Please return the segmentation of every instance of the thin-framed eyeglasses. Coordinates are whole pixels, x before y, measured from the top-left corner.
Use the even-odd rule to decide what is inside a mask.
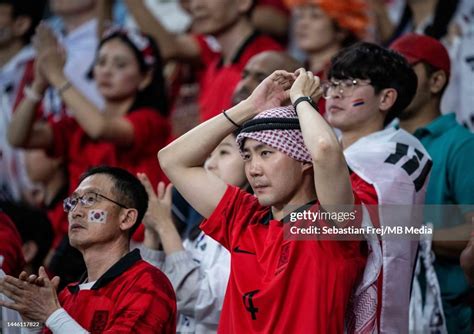
[[[350,79],[346,79],[338,81],[330,80],[332,81],[326,81],[322,83],[323,98],[328,99],[333,98],[334,93],[343,97],[348,97],[352,96],[354,91],[356,87],[370,85],[370,81],[366,80],[362,80],[349,78]]]
[[[87,192],[81,196],[75,196],[67,197],[63,202],[63,207],[64,211],[68,213],[73,210],[77,205],[80,202],[83,207],[87,208],[91,207],[97,203],[99,197],[107,200],[123,208],[128,209],[126,206],[101,194],[94,192]]]

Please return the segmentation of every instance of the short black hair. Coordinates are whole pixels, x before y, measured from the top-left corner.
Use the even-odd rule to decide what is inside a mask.
[[[21,16],[25,16],[31,18],[31,25],[27,32],[22,36],[23,41],[26,45],[30,42],[31,38],[34,34],[37,26],[40,22],[43,17],[44,12],[46,7],[46,0],[0,0],[0,4],[4,4],[11,5],[13,10],[12,15],[15,19]]]
[[[417,87],[417,77],[415,73],[404,57],[396,52],[368,42],[359,42],[350,47],[341,50],[331,61],[331,67],[328,74],[328,78],[343,79],[351,78],[358,79],[369,79],[377,94],[385,88],[393,88],[397,91],[398,95],[394,104],[388,112],[384,121],[384,125],[388,124],[394,119],[409,105],[416,93]]]
[[[148,195],[144,187],[138,179],[138,178],[126,170],[121,168],[108,166],[98,166],[90,169],[81,175],[79,182],[81,182],[87,177],[98,174],[103,174],[109,176],[112,180],[114,184],[113,189],[112,189],[117,197],[117,201],[129,208],[135,208],[138,212],[137,221],[130,230],[130,238],[141,223],[144,216],[148,208]]]

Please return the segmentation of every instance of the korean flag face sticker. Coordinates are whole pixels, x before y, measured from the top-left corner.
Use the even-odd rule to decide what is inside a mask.
[[[88,222],[91,223],[97,223],[102,224],[106,223],[107,217],[107,211],[101,210],[89,210],[88,215]]]

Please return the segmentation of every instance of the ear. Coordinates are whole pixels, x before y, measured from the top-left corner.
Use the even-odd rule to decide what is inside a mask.
[[[25,261],[27,264],[32,262],[38,252],[38,246],[36,243],[36,242],[29,240],[31,241],[28,241],[22,245],[22,249]]]
[[[120,215],[120,228],[122,231],[129,230],[135,224],[137,220],[138,212],[136,209],[122,209],[122,213]]]
[[[13,27],[13,32],[16,37],[20,37],[24,35],[30,28],[32,23],[31,18],[26,16],[20,16],[15,19],[15,21]]]
[[[442,70],[438,70],[432,74],[429,81],[431,93],[436,94],[438,94],[445,86],[447,82],[447,77],[446,73]]]
[[[152,81],[153,79],[153,70],[149,70],[144,76],[141,81],[138,88],[139,88],[139,92],[140,91],[144,90]]]
[[[379,110],[383,111],[384,112],[388,111],[395,103],[398,96],[398,93],[396,89],[392,88],[387,88],[382,90],[379,94]]]

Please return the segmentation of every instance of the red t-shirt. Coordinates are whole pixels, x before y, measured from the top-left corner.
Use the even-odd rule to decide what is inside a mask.
[[[23,243],[20,235],[15,225],[4,212],[0,211],[0,259],[1,257],[0,268],[8,275],[17,277],[24,268],[25,262],[23,255],[22,246]]]
[[[232,95],[238,82],[241,80],[241,72],[250,58],[259,53],[271,50],[281,51],[282,47],[275,41],[269,37],[260,34],[255,32],[243,43],[230,64],[224,65],[221,58],[209,57],[201,59],[206,67],[201,83],[199,100],[201,121],[207,120],[215,116],[224,110],[230,108],[232,103]],[[210,63],[204,63],[210,60]]]
[[[61,305],[71,317],[90,333],[138,333],[142,334],[153,333],[176,333],[176,298],[171,284],[167,277],[157,268],[142,260],[138,250],[134,250],[121,259],[99,278],[90,290],[79,290],[79,283],[69,285],[59,293],[59,300]],[[44,333],[52,333],[46,327]]]
[[[126,148],[118,147],[111,142],[103,140],[95,141],[90,138],[73,118],[69,117],[56,121],[50,121],[53,130],[54,138],[53,147],[49,150],[49,154],[56,157],[61,156],[65,158],[69,176],[69,189],[71,193],[77,186],[80,175],[92,167],[100,165],[107,165],[119,167],[126,169],[133,174],[140,172],[146,173],[153,185],[166,178],[160,168],[156,157],[157,151],[166,145],[170,132],[169,121],[152,108],[142,108],[131,112],[125,116],[131,123],[134,129],[134,141],[132,145]]]
[[[235,187],[229,186],[218,206],[209,219],[203,222],[201,226],[203,231],[227,248],[231,253],[231,270],[218,330],[221,333],[343,333],[344,321],[347,306],[353,289],[359,281],[366,262],[365,243],[357,241],[315,240],[285,240],[283,222],[269,218],[270,209],[259,205],[256,197],[242,191]],[[360,201],[355,193],[356,203]]]

